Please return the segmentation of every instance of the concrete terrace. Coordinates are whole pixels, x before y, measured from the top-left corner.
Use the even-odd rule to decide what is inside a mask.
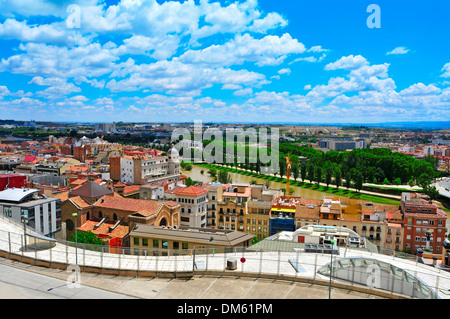
[[[330,254],[306,253],[300,250],[291,252],[275,251],[239,251],[222,254],[201,254],[190,251],[184,255],[172,256],[169,251],[169,256],[138,256],[99,252],[83,249],[83,245],[78,245],[78,265],[85,271],[113,275],[118,275],[181,278],[190,278],[195,275],[254,277],[308,282],[321,281],[324,286],[330,277],[319,275],[316,270],[330,262]],[[54,248],[39,250],[23,250],[23,227],[5,218],[0,218],[0,251],[2,256],[35,265],[41,265],[54,268],[66,269],[68,265],[75,265],[76,261],[75,247],[69,246],[58,242]],[[424,283],[437,292],[440,298],[450,299],[450,273],[409,260],[396,257],[373,253],[363,250],[340,248],[340,256],[333,256],[333,259],[347,257],[360,257],[375,258],[403,269],[418,277]],[[226,270],[228,259],[236,259],[238,266],[236,270]],[[292,261],[297,264],[298,273],[293,267]],[[246,262],[239,262],[243,256]],[[333,284],[337,284],[337,280],[333,280]]]

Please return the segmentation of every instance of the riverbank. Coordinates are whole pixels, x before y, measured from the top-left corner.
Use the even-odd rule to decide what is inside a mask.
[[[332,195],[373,202],[376,203],[392,205],[399,205],[401,197],[400,195],[384,194],[380,194],[373,192],[362,190],[359,192],[352,188],[347,189],[343,187],[339,188],[331,184],[327,187],[324,183],[317,184],[316,182],[312,182],[308,180],[302,181],[295,181],[291,178],[290,183],[290,187],[298,187]],[[271,175],[260,174],[243,169],[238,169],[220,165],[214,164],[197,163],[194,165],[204,168],[206,175],[208,170],[212,168],[246,176],[262,179],[266,181],[271,181],[279,183],[286,184],[286,176],[282,177]]]

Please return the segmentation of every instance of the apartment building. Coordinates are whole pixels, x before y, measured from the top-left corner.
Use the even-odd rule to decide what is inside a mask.
[[[270,213],[269,224],[269,237],[279,232],[286,231],[295,231],[295,214],[298,206],[300,205],[301,199],[300,197],[288,196],[280,196],[274,200]]]
[[[9,188],[0,192],[0,210],[4,217],[10,218],[18,222],[22,222],[22,216],[26,217],[28,226],[45,235],[54,238],[61,231],[61,200],[58,198],[49,198],[39,195],[39,190],[35,189],[19,188]]]
[[[151,157],[147,156],[121,156],[119,161],[117,157],[110,158],[111,179],[116,180],[120,177],[120,181],[124,183],[143,185],[151,182],[155,182],[165,180],[175,181],[179,180],[180,168],[180,164],[178,154],[179,153],[173,148],[168,151],[168,156],[155,156]]]
[[[442,243],[444,242],[446,229],[447,214],[431,201],[420,195],[415,193],[402,193],[401,209],[404,219],[404,247],[412,253],[416,253],[418,248],[424,249],[433,253],[440,254],[442,253]]]
[[[301,204],[296,207],[296,211],[294,217],[295,221],[295,228],[298,229],[304,226],[315,225],[320,225],[320,209],[323,203],[323,200],[307,199],[301,198],[300,203]]]
[[[259,241],[269,236],[270,224],[270,213],[272,209],[272,205],[276,199],[282,195],[282,191],[270,189],[266,189],[264,185],[251,185],[251,199],[247,203],[247,212],[244,219],[244,228],[245,232],[250,233],[256,236]]]
[[[320,208],[320,219],[331,220],[337,220],[339,219],[342,212],[342,208],[341,203],[339,198],[335,197],[333,197],[325,196],[323,200],[322,204]]]
[[[207,227],[213,229],[218,227],[218,203],[223,201],[223,187],[221,183],[214,183],[203,186],[208,191],[207,198]]]
[[[217,209],[218,222],[217,220],[218,229],[227,230],[233,230],[244,231],[245,225],[245,220],[244,220],[247,210],[247,204],[251,197],[251,189],[250,185],[242,184],[235,184],[231,185],[226,185],[222,195],[222,201],[218,201],[217,205]]]
[[[207,221],[206,222],[207,212],[207,198],[208,190],[195,186],[185,187],[178,186],[174,188],[173,193],[176,203],[180,205],[180,226],[197,227],[206,227]]]

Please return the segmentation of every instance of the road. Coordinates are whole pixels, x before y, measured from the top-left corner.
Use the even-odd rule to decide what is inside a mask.
[[[82,285],[78,288],[70,288],[64,280],[54,278],[32,272],[26,271],[8,266],[4,264],[0,264],[0,299],[129,299],[129,296],[121,294],[94,288]],[[71,274],[67,273],[68,278]]]

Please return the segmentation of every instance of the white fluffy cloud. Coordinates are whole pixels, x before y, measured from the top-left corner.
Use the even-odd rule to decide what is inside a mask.
[[[0,24],[0,38],[9,39],[16,39],[25,42],[48,43],[59,45],[71,46],[76,45],[85,45],[89,43],[89,38],[83,36],[74,29],[67,29],[63,23],[46,24],[35,26],[31,26],[27,25],[26,21],[18,21],[14,19],[7,19],[6,21]]]
[[[274,65],[278,65],[282,63],[288,55],[301,53],[305,51],[304,45],[286,33],[280,37],[278,36],[267,36],[261,39],[254,39],[250,34],[238,35],[232,40],[222,45],[214,45],[202,50],[190,50],[180,56],[179,60],[185,63],[206,64],[218,66],[240,65],[246,62],[254,62],[257,66]]]
[[[57,77],[78,77],[87,75],[96,77],[110,72],[113,66],[113,62],[119,58],[110,52],[111,51],[104,48],[98,43],[94,43],[84,46],[79,46],[71,48],[48,45],[41,43],[28,43],[19,45],[19,49],[25,53],[12,56],[7,59],[2,59],[0,66],[0,71],[36,76]]]
[[[450,63],[446,63],[442,69],[441,71],[445,72],[440,76],[443,77],[450,77]]]
[[[363,57],[361,55],[353,56],[355,55],[351,55],[349,56],[345,56],[336,61],[337,62],[330,63],[325,66],[325,70],[338,70],[336,69],[352,70],[357,69],[365,65],[369,64],[367,60]]]
[[[438,94],[442,91],[441,90],[435,86],[431,84],[429,85],[425,85],[422,83],[416,83],[418,84],[414,84],[407,88],[399,92],[400,95],[407,96],[414,96],[433,95]]]
[[[400,55],[405,54],[409,52],[409,51],[410,50],[405,47],[397,47],[391,51],[390,51],[385,54],[390,55]]]

